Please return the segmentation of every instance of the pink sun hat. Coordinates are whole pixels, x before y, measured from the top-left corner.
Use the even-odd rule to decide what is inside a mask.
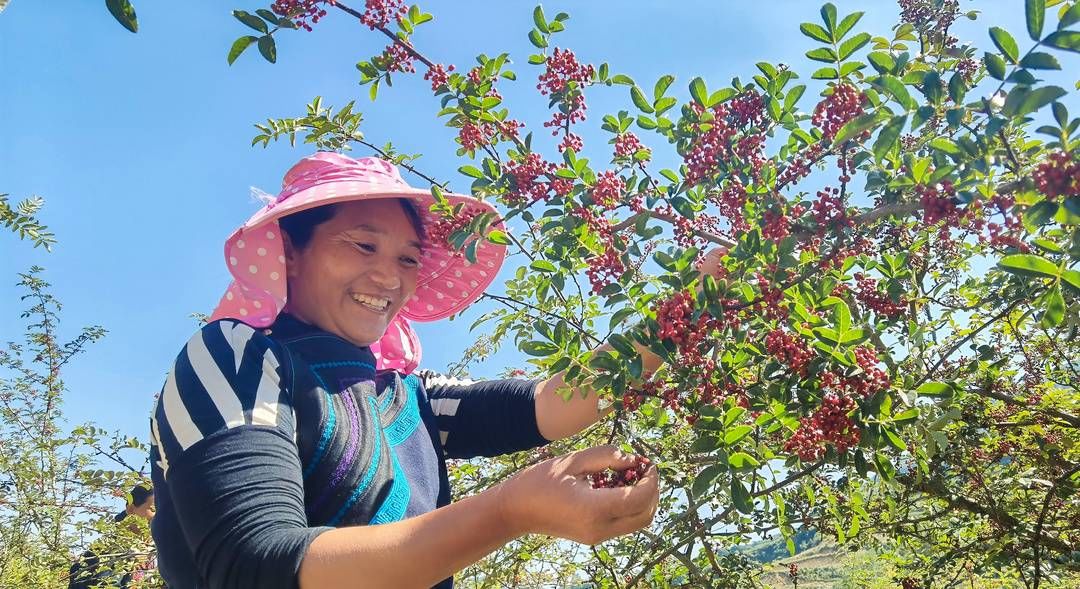
[[[209,320],[232,318],[255,327],[266,327],[272,324],[286,304],[287,286],[284,251],[278,220],[286,215],[325,205],[368,199],[407,198],[415,202],[423,224],[429,231],[441,219],[429,209],[435,201],[430,192],[409,186],[392,163],[373,157],[353,158],[334,152],[318,152],[300,160],[285,175],[281,192],[232,234],[225,243],[225,259],[233,279]],[[444,243],[426,243],[421,258],[416,292],[393,319],[382,338],[370,347],[380,367],[410,373],[418,366],[421,356],[421,344],[408,321],[434,321],[458,313],[479,298],[495,277],[505,257],[506,247],[481,239],[476,248],[476,263],[471,263]],[[506,231],[493,206],[468,196],[446,193],[450,205],[464,204],[464,211],[495,213],[497,220],[490,227]]]

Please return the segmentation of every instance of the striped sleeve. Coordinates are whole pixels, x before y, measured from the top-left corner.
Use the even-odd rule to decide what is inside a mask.
[[[194,445],[214,433],[246,425],[264,426],[283,430],[290,440],[294,438],[294,424],[291,405],[282,385],[282,369],[274,343],[270,338],[244,323],[226,319],[207,324],[189,340],[178,356],[161,392],[151,423],[152,442],[157,449],[158,465],[166,477],[169,464]]]
[[[534,396],[537,381],[513,379],[480,381],[448,377],[428,371],[419,371],[418,375],[422,382],[437,423],[444,452],[449,458],[469,458],[477,456],[494,456],[537,447],[549,443],[539,432],[536,420]]]

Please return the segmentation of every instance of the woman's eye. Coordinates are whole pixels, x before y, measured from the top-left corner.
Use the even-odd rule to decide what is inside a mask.
[[[419,261],[413,257],[404,256],[400,258],[403,264],[411,267],[419,265]]]
[[[355,245],[357,248],[366,253],[373,253],[377,250],[373,244],[367,243],[356,242]]]

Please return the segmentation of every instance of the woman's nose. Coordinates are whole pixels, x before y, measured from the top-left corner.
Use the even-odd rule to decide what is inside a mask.
[[[384,262],[372,268],[370,275],[372,280],[381,288],[388,290],[398,290],[401,286],[401,280],[396,267],[394,263],[388,262]]]

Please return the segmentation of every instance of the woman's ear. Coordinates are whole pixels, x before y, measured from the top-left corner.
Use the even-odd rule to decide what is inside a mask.
[[[284,253],[286,269],[286,276],[291,277],[293,276],[298,266],[298,254],[290,239],[289,235],[286,232],[280,231]]]

